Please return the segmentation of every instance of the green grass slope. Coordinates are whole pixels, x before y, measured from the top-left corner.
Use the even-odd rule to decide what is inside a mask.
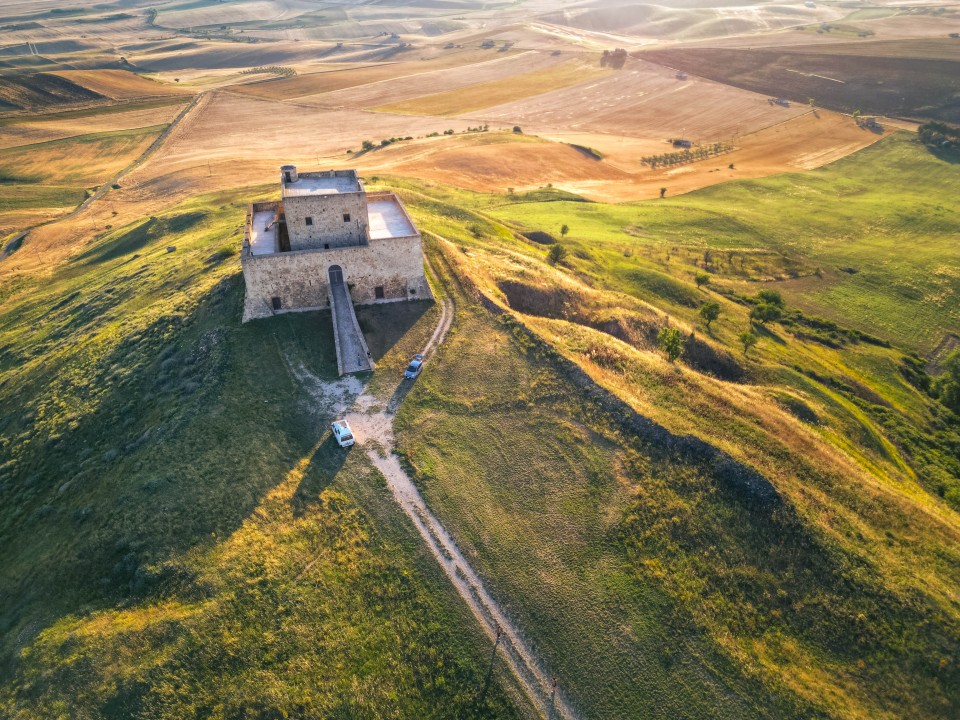
[[[364,455],[335,447],[325,418],[296,376],[305,370],[328,380],[336,375],[329,315],[293,315],[241,326],[242,282],[236,257],[245,196],[201,197],[166,214],[111,231],[41,285],[22,283],[4,301],[0,315],[0,539],[4,552],[0,581],[0,715],[9,718],[275,718],[518,717],[498,677],[481,705],[477,701],[490,648]],[[437,310],[424,306],[416,313],[369,312],[362,319],[369,327],[391,326],[392,343],[377,349],[383,367],[397,369],[434,328]]]
[[[663,302],[657,271],[689,281],[707,249],[713,253],[712,273],[735,289],[755,292],[752,286],[769,278],[793,305],[895,342],[905,348],[928,353],[947,332],[960,330],[960,248],[955,241],[960,215],[954,194],[960,180],[960,166],[933,156],[914,136],[903,132],[816,171],[719,185],[654,203],[612,205],[576,202],[528,202],[526,198],[494,198],[485,209],[494,217],[531,230],[545,230],[557,235],[562,223],[570,227],[570,240],[596,261],[587,267],[606,285]],[[686,301],[671,295],[672,305]],[[624,258],[627,252],[641,257]]]
[[[924,391],[915,357],[877,337],[841,307],[842,325],[798,310],[797,281],[848,282],[812,272],[830,250],[858,260],[859,272],[895,281],[898,261],[908,278],[954,250],[944,222],[902,223],[892,230],[928,252],[900,254],[892,241],[876,253],[872,221],[888,227],[899,213],[953,217],[944,189],[958,171],[899,136],[867,153],[814,173],[736,184],[672,201],[619,206],[586,203],[549,190],[516,197],[488,196],[397,180],[419,225],[443,237],[432,244],[460,284],[458,325],[401,410],[401,446],[429,502],[455,534],[553,667],[567,693],[588,717],[952,717],[960,707],[958,688],[960,500],[960,422]],[[761,344],[744,357],[737,335],[750,326],[751,295],[773,286],[788,298],[784,320],[754,327]],[[865,178],[870,163],[894,172],[901,159],[907,163],[902,177],[883,177],[851,208],[834,206],[840,175],[853,167]],[[523,240],[510,229],[557,231],[569,224],[568,259],[554,268],[545,263],[545,247]],[[688,346],[678,363],[670,364],[656,348],[657,331],[668,324],[681,329]],[[707,300],[721,304],[721,318],[707,331],[697,313]],[[927,316],[929,330],[949,330],[952,303]],[[812,229],[797,238],[779,229],[805,214]],[[709,249],[712,289],[692,283]],[[515,319],[500,319],[481,308],[495,302]],[[891,195],[891,188],[912,182],[912,194]]]

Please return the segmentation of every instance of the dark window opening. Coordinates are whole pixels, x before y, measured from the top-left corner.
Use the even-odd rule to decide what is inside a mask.
[[[324,249],[325,249],[329,250],[330,248],[329,242],[324,244]]]
[[[418,291],[414,288],[410,288],[409,292],[412,294],[416,294],[417,292]]]
[[[285,182],[289,183],[292,181],[291,174],[288,170],[284,174],[285,178]]]
[[[313,225],[313,218],[309,216],[308,215],[305,219],[305,223],[308,227]]]
[[[385,295],[384,294],[384,286],[376,286],[374,290],[375,290],[375,299],[384,299]]]
[[[343,213],[343,221],[346,222],[350,222],[351,218],[350,214],[349,213],[345,213],[344,215]]]
[[[272,306],[273,310],[281,310],[282,306],[281,298],[276,296],[271,298]]]

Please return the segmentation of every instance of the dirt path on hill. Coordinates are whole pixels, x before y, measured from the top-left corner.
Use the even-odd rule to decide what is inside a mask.
[[[431,511],[394,451],[393,418],[403,398],[412,385],[411,381],[402,381],[389,401],[369,393],[356,377],[349,376],[325,383],[301,366],[291,370],[323,408],[337,413],[350,408],[345,417],[353,430],[357,444],[385,478],[397,502],[413,523],[431,553],[491,641],[496,641],[498,630],[501,634],[498,646],[498,657],[506,662],[533,706],[548,720],[578,720],[578,716],[554,685],[553,676],[487,589],[483,581],[461,552],[450,534]],[[450,300],[443,300],[441,307],[441,317],[434,332],[422,351],[427,359],[444,340],[453,320],[454,306]]]

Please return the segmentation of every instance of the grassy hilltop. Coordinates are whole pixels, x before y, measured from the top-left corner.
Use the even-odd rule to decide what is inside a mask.
[[[434,244],[460,282],[464,298],[457,333],[402,410],[401,446],[429,501],[505,597],[580,705],[590,717],[909,717],[950,717],[960,705],[957,693],[957,540],[960,533],[960,435],[956,418],[919,388],[912,348],[930,348],[936,333],[957,329],[953,236],[957,216],[949,197],[958,167],[934,157],[908,136],[899,136],[821,171],[722,186],[673,200],[623,205],[592,204],[551,189],[511,197],[476,195],[437,186],[409,185],[405,195],[422,225],[453,241]],[[738,341],[757,291],[776,287],[786,299],[786,317],[756,329],[761,343],[745,357]],[[655,349],[658,330],[670,323],[688,338],[684,356],[673,366]],[[570,253],[554,268],[544,262],[547,246],[514,238],[516,230],[542,241],[550,231]],[[499,321],[470,301],[482,294],[516,319]],[[722,315],[707,331],[697,314],[706,301],[719,302]],[[709,249],[711,283],[699,289],[693,281]],[[723,454],[703,457],[701,439]],[[831,305],[836,296],[856,298],[850,305]],[[581,391],[595,383],[609,392]]]
[[[0,406],[2,410],[0,536],[5,558],[0,586],[0,715],[12,718],[97,717],[450,717],[516,717],[496,680],[483,705],[475,703],[486,672],[488,647],[363,453],[342,453],[328,435],[329,410],[315,405],[296,377],[302,371],[327,379],[337,376],[329,317],[310,313],[240,327],[243,286],[237,259],[246,194],[198,198],[167,213],[112,230],[41,285],[23,283],[0,311]],[[387,372],[397,369],[434,328],[436,312],[422,309],[416,315],[390,318],[403,329],[403,340],[378,359]],[[379,315],[367,312],[363,322],[376,329]]]
[[[725,185],[676,199],[623,205],[594,203],[551,189],[511,196],[473,193],[402,179],[390,179],[427,235],[437,285],[457,301],[456,326],[402,404],[398,420],[399,449],[429,502],[585,717],[951,718],[959,707],[960,435],[955,417],[926,393],[914,350],[927,351],[957,324],[953,202],[958,167],[930,155],[911,139],[898,136],[821,171]],[[0,316],[0,537],[7,558],[0,581],[0,714],[12,717],[523,717],[526,713],[501,665],[483,706],[476,703],[490,649],[361,452],[340,453],[325,430],[331,409],[304,391],[303,375],[335,376],[328,316],[291,315],[239,325],[243,287],[236,256],[247,190],[196,198],[161,214],[105,231],[49,277],[22,276],[6,284]],[[438,309],[426,305],[362,311],[378,363],[376,378],[394,373],[433,330]],[[761,341],[746,356],[739,342],[758,290],[773,288],[785,298],[785,316],[755,329]],[[687,348],[674,365],[655,346],[665,325],[681,328]],[[549,232],[569,253],[556,266],[546,262],[546,237]],[[720,304],[721,316],[706,330],[697,313],[707,300]]]

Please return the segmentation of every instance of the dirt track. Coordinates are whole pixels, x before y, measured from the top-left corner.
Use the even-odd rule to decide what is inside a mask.
[[[574,720],[580,718],[553,684],[553,677],[496,600],[491,596],[483,581],[460,551],[450,534],[428,508],[422,496],[394,453],[393,417],[411,382],[403,380],[389,401],[368,392],[362,381],[350,375],[328,382],[322,381],[302,366],[291,367],[291,371],[315,402],[320,414],[344,415],[353,430],[357,445],[383,475],[398,504],[414,525],[429,550],[488,637],[495,643],[498,629],[501,633],[499,658],[506,662],[522,690],[544,718]],[[441,316],[433,333],[422,352],[427,358],[444,340],[453,322],[454,306],[450,300],[444,300],[441,307]]]

